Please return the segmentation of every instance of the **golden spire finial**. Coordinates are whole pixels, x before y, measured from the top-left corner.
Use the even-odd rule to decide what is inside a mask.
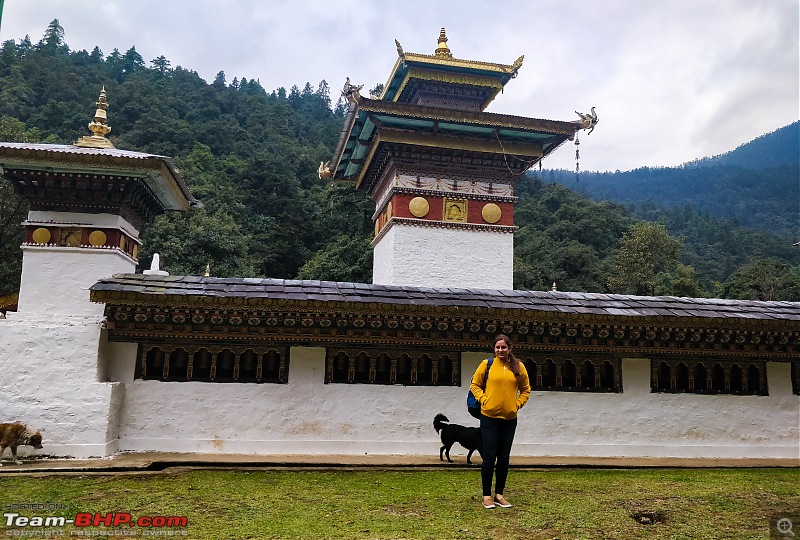
[[[89,123],[88,128],[94,134],[91,136],[86,136],[82,137],[75,142],[75,146],[97,148],[114,148],[113,144],[104,136],[111,132],[111,128],[108,124],[106,110],[108,106],[105,89],[103,86],[96,104],[96,111],[92,122]]]
[[[449,49],[447,43],[448,39],[446,36],[446,32],[444,27],[441,28],[437,47],[435,51],[435,55],[438,56],[452,57],[453,56]]]
[[[557,292],[557,288],[556,283],[554,280],[551,290],[554,292]]]
[[[210,277],[210,263],[207,263],[207,266],[205,270],[204,277]]]

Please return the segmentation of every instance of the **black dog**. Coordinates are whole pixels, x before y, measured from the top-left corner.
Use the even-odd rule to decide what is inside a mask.
[[[469,451],[467,457],[467,463],[472,465],[471,458],[472,453],[477,450],[482,457],[483,450],[483,443],[482,434],[480,428],[474,427],[467,427],[456,424],[450,424],[448,418],[444,415],[440,413],[435,416],[433,423],[436,430],[440,435],[443,446],[440,449],[440,460],[444,461],[443,454],[447,456],[447,461],[451,463],[453,462],[449,455],[450,450],[454,443],[458,443]]]

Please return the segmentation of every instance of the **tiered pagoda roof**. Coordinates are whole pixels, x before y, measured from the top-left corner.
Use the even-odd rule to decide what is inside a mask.
[[[106,110],[108,105],[104,88],[98,101],[96,113],[89,127],[94,135],[82,137],[72,145],[0,142],[0,173],[11,182],[17,192],[28,199],[32,210],[93,213],[117,213],[138,227],[167,210],[184,210],[201,204],[191,193],[172,159],[164,156],[116,149],[105,136],[112,130],[108,125]]]
[[[363,98],[358,91],[347,93],[350,104],[333,158],[329,163],[333,178],[355,181],[357,188],[371,193],[389,160],[425,160],[445,168],[454,163],[463,171],[481,171],[484,176],[502,181],[512,181],[563,143],[574,138],[576,131],[585,127],[578,121],[555,121],[483,112],[486,107],[509,80],[514,77],[522,64],[523,56],[510,65],[456,59],[449,51],[443,29],[436,52],[431,55],[404,52],[398,42],[398,59],[380,97],[373,99]]]
[[[107,148],[87,148],[69,145],[0,142],[0,166],[2,173],[14,186],[16,191],[30,200],[31,210],[47,210],[69,212],[118,212],[135,225],[140,225],[168,210],[184,210],[200,204],[191,193],[172,159],[164,156]]]
[[[447,45],[447,39],[444,27],[440,33],[437,49],[432,55],[405,52],[399,42],[395,41],[398,51],[398,58],[380,97],[381,100],[405,103],[415,103],[421,99],[421,94],[435,90],[438,84],[447,84],[452,94],[459,88],[463,102],[472,101],[478,110],[484,110],[510,79],[514,78],[525,57],[521,56],[511,65],[454,58]]]

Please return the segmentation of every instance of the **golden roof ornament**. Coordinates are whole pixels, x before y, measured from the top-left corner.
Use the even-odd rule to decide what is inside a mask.
[[[595,107],[591,107],[591,113],[582,113],[578,111],[575,111],[580,118],[579,124],[581,129],[588,130],[589,135],[594,129],[599,121],[597,114],[595,111]],[[575,144],[578,144],[577,140]]]
[[[364,85],[355,85],[350,83],[349,77],[346,77],[346,81],[344,85],[341,93],[342,95],[348,103],[357,103],[361,100],[360,91]]]
[[[445,28],[441,28],[437,47],[435,51],[435,56],[440,57],[448,57],[452,58],[453,56],[449,49],[447,44],[448,38],[446,37],[446,33]]]
[[[330,168],[330,161],[326,162],[320,162],[318,169],[318,176],[320,180],[324,178],[328,179],[333,177],[333,173]]]
[[[107,113],[108,103],[104,86],[103,86],[96,104],[96,111],[92,122],[88,123],[88,129],[94,134],[91,136],[84,136],[77,140],[74,144],[79,147],[98,148],[115,148],[113,144],[105,136],[111,132],[111,128],[108,124],[107,119]]]
[[[519,69],[520,69],[524,60],[524,55],[520,55],[515,61],[512,65],[511,70],[512,78],[515,78]]]

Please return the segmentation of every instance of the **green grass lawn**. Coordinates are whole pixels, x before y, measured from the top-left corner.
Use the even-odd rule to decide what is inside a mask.
[[[187,516],[188,526],[178,529],[64,527],[65,535],[121,533],[176,533],[198,539],[261,539],[284,538],[319,539],[656,539],[770,538],[770,519],[780,515],[800,517],[800,469],[512,469],[505,495],[515,508],[486,510],[481,507],[479,469],[446,468],[436,469],[382,470],[267,470],[169,469],[161,473],[82,475],[0,475],[0,506],[23,516],[61,516],[73,519],[77,513],[130,513],[134,516]],[[36,528],[9,526],[4,515],[0,536],[20,537]],[[19,504],[50,503],[50,510],[20,509]],[[656,517],[653,524],[642,524],[632,516],[640,514]]]

